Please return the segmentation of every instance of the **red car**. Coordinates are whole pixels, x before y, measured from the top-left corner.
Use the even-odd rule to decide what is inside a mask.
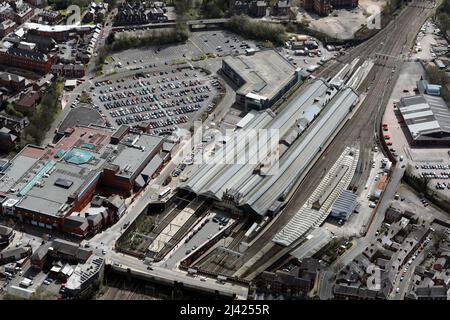
[[[392,142],[387,142],[386,144],[389,146],[393,145],[392,144]]]
[[[384,139],[389,140],[390,139],[390,135],[384,135]]]

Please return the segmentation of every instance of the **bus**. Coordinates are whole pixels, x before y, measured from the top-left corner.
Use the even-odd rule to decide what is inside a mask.
[[[167,187],[163,189],[159,194],[159,199],[161,199],[168,195],[171,191],[171,188],[169,187]]]

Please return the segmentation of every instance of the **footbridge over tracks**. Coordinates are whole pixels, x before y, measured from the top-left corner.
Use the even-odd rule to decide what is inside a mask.
[[[223,28],[225,25],[230,19],[226,18],[222,18],[220,19],[211,19],[195,20],[191,20],[186,23],[191,31],[214,29]]]

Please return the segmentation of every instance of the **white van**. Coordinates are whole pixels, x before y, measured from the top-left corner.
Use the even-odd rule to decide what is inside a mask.
[[[33,281],[31,279],[25,278],[20,282],[19,286],[20,285],[22,287],[23,287],[27,288],[33,284]]]

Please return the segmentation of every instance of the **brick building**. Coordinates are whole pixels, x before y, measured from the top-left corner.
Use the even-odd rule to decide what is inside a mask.
[[[309,11],[313,11],[320,15],[325,16],[331,13],[332,9],[350,8],[354,8],[358,6],[358,0],[303,0],[302,6],[305,10]]]
[[[8,34],[14,31],[16,27],[17,26],[15,22],[9,19],[3,20],[5,21],[0,22],[0,38],[2,38]]]
[[[41,98],[40,92],[32,91],[31,92],[25,93],[15,104],[15,109],[20,112],[24,114],[28,114],[33,113]]]
[[[61,76],[68,78],[81,78],[85,76],[86,72],[85,66],[81,64],[64,64],[60,63],[52,66],[52,70],[51,71],[54,75]]]
[[[5,64],[27,70],[33,71],[39,73],[49,73],[53,64],[55,63],[56,59],[56,55],[49,55],[45,54],[32,50],[20,49],[16,47],[11,47],[7,49],[0,49],[0,60]]]
[[[22,91],[25,87],[25,78],[22,77],[18,75],[9,73],[7,72],[0,72],[0,86],[6,87],[8,89],[14,92]]]

